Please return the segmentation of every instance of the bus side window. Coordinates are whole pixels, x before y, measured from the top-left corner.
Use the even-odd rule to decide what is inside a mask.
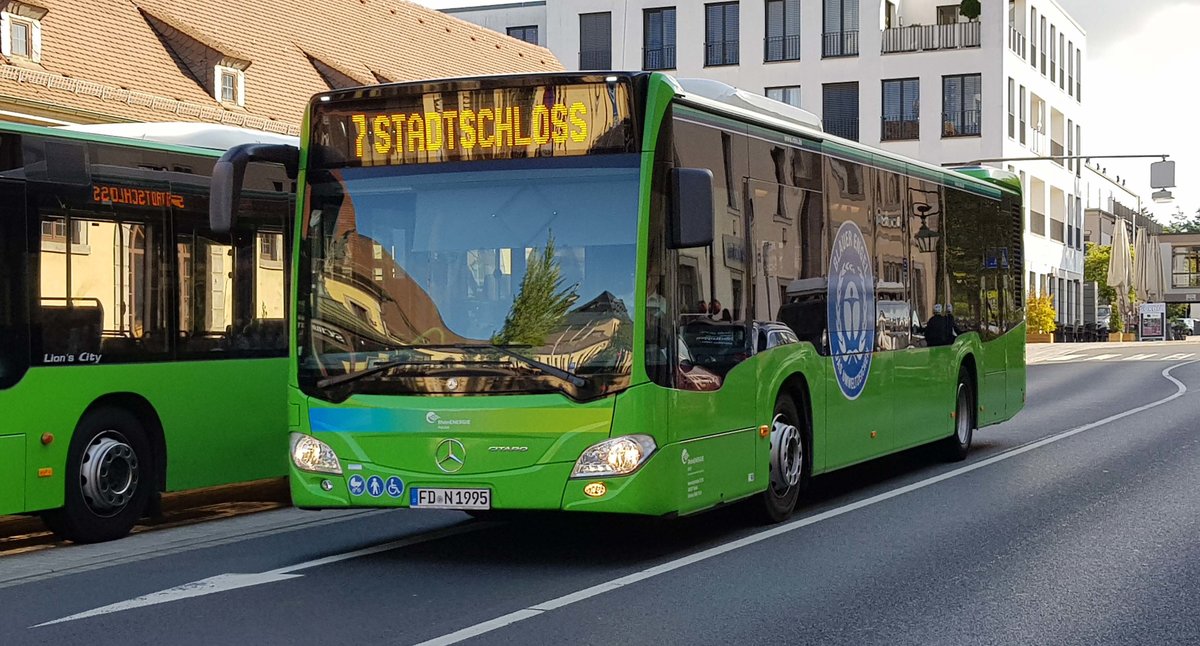
[[[164,258],[164,209],[147,204],[123,205],[119,196],[111,200],[92,192],[48,190],[35,197],[40,233],[39,247],[40,303],[37,322],[41,333],[34,343],[34,363],[65,365],[165,358],[169,347],[167,340],[167,276]],[[141,186],[134,188],[145,196],[158,188]]]

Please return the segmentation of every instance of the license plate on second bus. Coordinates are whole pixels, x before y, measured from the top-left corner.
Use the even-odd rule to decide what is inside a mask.
[[[410,507],[419,508],[485,510],[490,509],[491,489],[457,489],[435,488],[413,488],[410,492]]]

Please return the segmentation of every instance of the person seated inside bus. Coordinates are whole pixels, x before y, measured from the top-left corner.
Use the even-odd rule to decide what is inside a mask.
[[[948,305],[944,306],[939,303],[934,305],[934,314],[927,323],[924,330],[926,342],[930,346],[943,346],[952,344],[959,333],[952,316],[952,306]]]
[[[720,301],[714,298],[709,305],[709,318],[725,322],[732,322],[732,316],[729,310],[722,308]]]

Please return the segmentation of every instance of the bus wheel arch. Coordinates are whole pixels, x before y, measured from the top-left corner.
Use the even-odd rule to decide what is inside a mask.
[[[68,448],[64,474],[63,506],[41,514],[45,524],[60,537],[79,543],[92,543],[116,539],[127,535],[149,506],[155,485],[157,467],[150,439],[152,423],[127,406],[114,405],[114,400],[97,400],[84,412],[74,430]]]
[[[771,441],[767,486],[759,497],[758,509],[761,520],[772,523],[785,521],[793,512],[800,495],[807,486],[812,474],[812,417],[810,393],[807,381],[802,374],[796,373],[787,378],[781,386],[775,400],[770,427]]]

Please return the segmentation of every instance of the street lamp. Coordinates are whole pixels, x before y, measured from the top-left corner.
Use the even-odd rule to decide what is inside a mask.
[[[921,203],[916,203],[914,207],[921,221],[921,225],[914,237],[918,248],[921,252],[928,253],[932,253],[936,251],[938,241],[941,237],[940,233],[930,229],[927,224],[927,219],[932,208],[929,204]]]

